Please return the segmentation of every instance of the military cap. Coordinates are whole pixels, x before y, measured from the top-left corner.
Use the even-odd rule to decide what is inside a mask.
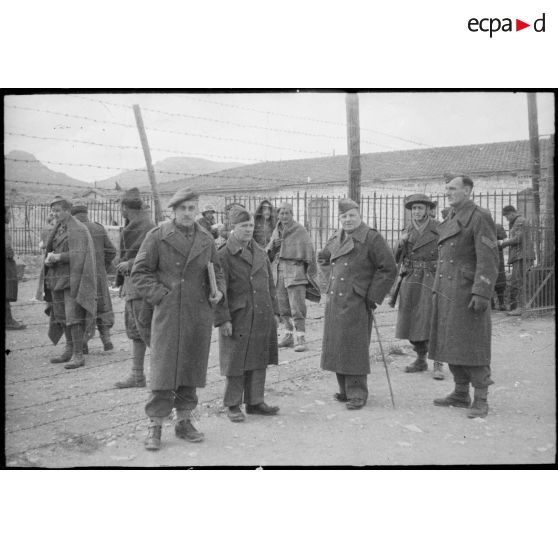
[[[168,208],[173,208],[177,205],[185,201],[194,200],[199,200],[199,194],[191,189],[187,187],[179,190],[173,195],[168,203]]]
[[[139,189],[135,187],[125,190],[120,200],[120,203],[132,209],[141,209],[143,206],[143,201],[142,201]]]
[[[231,210],[229,220],[231,225],[235,225],[237,224],[246,222],[251,220],[252,216],[248,210],[238,207],[236,207]]]
[[[348,198],[342,198],[344,199],[339,199],[338,204],[338,209],[339,215],[343,214],[352,209],[360,210],[358,209],[360,209],[358,204],[353,200]]]
[[[502,212],[503,216],[504,215],[511,213],[516,213],[516,209],[514,206],[510,205],[503,207]]]
[[[206,204],[203,208],[201,212],[202,214],[207,212],[211,212],[216,213],[216,211],[215,207],[211,204]]]
[[[66,209],[71,209],[72,205],[71,201],[64,197],[59,195],[56,195],[51,201],[49,205],[51,207],[56,204],[59,204]]]
[[[425,194],[413,194],[406,199],[405,206],[406,209],[411,209],[413,204],[419,203],[427,205],[432,208],[436,206],[434,203],[430,198],[430,197]]]

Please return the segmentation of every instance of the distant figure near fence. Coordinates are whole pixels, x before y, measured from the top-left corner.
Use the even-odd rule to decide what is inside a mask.
[[[12,246],[11,237],[5,226],[5,262],[6,284],[5,322],[6,329],[13,330],[18,330],[25,329],[26,325],[14,319],[12,315],[10,303],[17,301],[18,291],[17,267],[14,257],[14,251]],[[5,206],[5,225],[8,225],[10,221],[10,208]]]
[[[264,250],[270,241],[273,231],[277,223],[277,218],[275,209],[269,200],[264,199],[257,208],[254,215],[254,239]]]

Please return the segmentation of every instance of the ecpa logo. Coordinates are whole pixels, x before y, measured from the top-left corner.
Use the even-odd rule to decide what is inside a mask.
[[[532,25],[519,19],[515,18],[515,30],[513,27],[512,18],[480,18],[482,19],[472,18],[468,20],[468,29],[472,32],[488,32],[491,39],[493,34],[499,32],[507,32],[520,31],[529,27]],[[541,17],[535,20],[532,27],[535,32],[545,32],[545,13],[543,13]]]

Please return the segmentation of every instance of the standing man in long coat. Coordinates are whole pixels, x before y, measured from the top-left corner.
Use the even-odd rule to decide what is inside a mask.
[[[405,208],[411,211],[411,221],[401,236],[396,249],[395,259],[401,266],[400,274],[403,278],[401,282],[396,330],[396,338],[409,340],[417,354],[416,360],[405,368],[406,373],[422,372],[428,369],[427,358],[432,306],[432,287],[434,280],[437,259],[438,223],[429,214],[429,209],[434,209],[434,204],[430,198],[424,194],[413,194],[406,200]],[[434,378],[444,380],[442,363],[434,362]]]
[[[247,414],[274,415],[279,411],[279,407],[267,405],[264,401],[264,390],[267,365],[278,364],[278,355],[276,321],[279,313],[270,263],[266,252],[253,238],[254,220],[248,211],[240,208],[230,214],[230,222],[233,228],[226,244],[217,251],[224,276],[226,287],[225,300],[217,307],[215,325],[219,327],[219,349],[221,374],[226,377],[224,404],[228,409],[227,415],[232,422],[242,422],[246,418],[239,407],[244,401]]]
[[[93,242],[95,250],[97,293],[96,323],[104,349],[106,352],[114,348],[110,336],[110,329],[114,324],[114,315],[111,298],[108,287],[107,272],[111,265],[116,255],[116,249],[110,241],[106,229],[99,223],[89,221],[86,204],[74,203],[71,210],[71,215],[84,224],[90,232]],[[88,354],[87,343],[84,343],[84,353]]]
[[[116,284],[121,287],[120,294],[125,300],[124,318],[127,337],[132,341],[132,367],[131,374],[125,379],[114,383],[117,389],[142,388],[146,386],[146,380],[144,370],[144,363],[146,350],[150,345],[153,306],[144,300],[138,289],[134,285],[130,276],[137,253],[148,232],[155,227],[150,215],[141,198],[140,191],[136,188],[132,188],[124,192],[121,202],[121,213],[125,221],[120,240],[120,260],[117,266]]]
[[[535,256],[533,245],[529,237],[527,223],[525,217],[519,214],[514,206],[509,205],[504,207],[502,212],[509,224],[509,239],[498,242],[500,248],[509,247],[508,264],[512,266],[512,271],[510,283],[510,311],[507,315],[518,316],[523,313],[523,307],[526,303],[524,293],[524,276],[533,264]]]
[[[201,442],[205,437],[192,424],[192,413],[198,404],[196,389],[205,386],[209,351],[214,318],[213,304],[217,304],[223,297],[225,286],[213,239],[195,220],[198,210],[198,194],[185,187],[174,194],[168,204],[173,211],[173,220],[161,224],[147,234],[133,265],[131,278],[140,293],[154,308],[151,333],[151,363],[149,387],[151,391],[145,409],[150,420],[145,447],[149,450],[159,450],[161,442],[161,428],[164,420],[175,408],[177,420],[174,431],[177,437],[193,442]],[[218,289],[215,295],[211,296],[208,265],[211,261],[214,265]]]
[[[50,359],[52,363],[65,363],[65,369],[72,369],[84,366],[83,344],[94,335],[97,291],[96,276],[95,251],[92,238],[86,226],[71,216],[71,202],[58,196],[51,202],[51,210],[56,222],[54,229],[47,243],[47,255],[44,261],[45,269],[45,300],[47,304],[46,312],[50,317],[48,336],[55,345],[64,334],[67,343],[61,356]]]
[[[342,226],[318,255],[319,265],[332,265],[327,291],[321,364],[322,368],[336,373],[340,392],[333,395],[337,401],[346,402],[347,409],[354,410],[362,408],[366,403],[368,397],[367,376],[370,372],[369,346],[373,323],[373,312],[389,291],[397,274],[397,269],[392,252],[381,235],[362,221],[357,203],[349,199],[341,199],[339,203],[339,218]]]
[[[446,397],[434,400],[434,405],[463,407],[468,408],[471,404],[469,385],[474,386],[474,402],[468,414],[468,418],[485,417],[488,412],[487,394],[489,385],[493,384],[490,367],[491,351],[491,315],[489,309],[498,272],[498,254],[495,225],[489,211],[478,207],[470,198],[474,182],[468,176],[459,176],[452,179],[445,187],[451,210],[446,220],[441,224],[438,244],[439,254],[436,276],[433,287],[433,307],[430,338],[429,358],[448,363],[455,382],[454,391]]]
[[[274,280],[276,286],[280,315],[280,320],[283,327],[283,334],[278,347],[295,347],[294,351],[301,352],[306,350],[305,327],[307,310],[306,303],[306,286],[314,281],[316,270],[314,250],[311,238],[303,225],[293,220],[293,209],[291,204],[284,202],[278,208],[279,221],[272,234],[271,239],[266,248],[271,261]],[[293,323],[295,337],[293,338]]]

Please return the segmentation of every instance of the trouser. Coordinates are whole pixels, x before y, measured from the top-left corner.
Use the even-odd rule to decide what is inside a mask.
[[[348,400],[362,400],[366,402],[368,396],[367,375],[350,375],[336,374],[340,392],[342,395],[346,395]]]
[[[244,371],[243,376],[226,376],[226,385],[224,399],[224,406],[228,407],[237,406],[243,403],[250,405],[257,405],[264,402],[264,392],[266,373],[266,369],[260,369],[251,371]]]
[[[153,312],[153,307],[142,299],[134,299],[132,300],[127,300],[125,304],[124,316],[126,331],[128,338],[134,340],[141,340],[148,348],[150,344],[151,328],[151,324]]]
[[[415,351],[419,357],[427,358],[426,357],[426,356],[428,352],[428,340],[424,340],[422,341],[410,341],[411,345],[412,344]]]
[[[5,311],[5,322],[8,323],[13,321],[13,317],[11,311],[10,300],[9,302],[6,298]]]
[[[178,415],[193,411],[197,405],[198,399],[196,391],[196,387],[186,386],[180,386],[175,390],[152,390],[145,406],[145,411],[148,417],[152,419],[160,419],[161,421],[169,415],[174,407]]]
[[[85,323],[85,319],[86,313],[84,308],[71,296],[69,287],[68,289],[52,291],[52,306],[53,318],[56,323],[65,326],[80,325]]]
[[[470,384],[475,388],[486,388],[494,383],[491,379],[491,371],[489,365],[479,366],[474,366],[449,364],[449,368],[454,378],[454,382],[459,385]]]
[[[277,298],[280,316],[280,320],[284,327],[289,331],[293,331],[293,326],[292,322],[294,322],[294,329],[299,332],[305,332],[305,320],[307,311],[305,302],[306,292],[306,285],[296,285],[285,287],[283,272],[279,269],[277,284]]]
[[[523,308],[524,302],[524,281],[525,265],[524,260],[517,260],[512,263],[512,272],[510,282],[510,309],[516,309],[518,306]]]

